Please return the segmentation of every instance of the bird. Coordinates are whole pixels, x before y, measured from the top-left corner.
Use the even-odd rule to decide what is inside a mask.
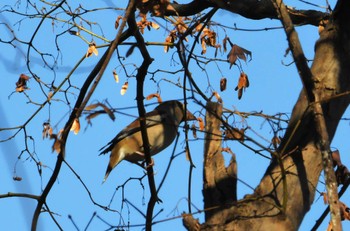
[[[179,124],[186,120],[196,120],[197,118],[189,111],[184,112],[184,104],[176,100],[169,100],[161,103],[152,111],[145,114],[145,118],[150,150],[150,154],[153,155],[157,154],[169,146],[173,142],[176,137]],[[106,145],[100,149],[100,155],[111,152],[110,157],[109,164],[108,164],[103,182],[105,182],[112,170],[123,160],[133,163],[137,163],[145,160],[140,123],[140,119],[139,117],[122,130]]]

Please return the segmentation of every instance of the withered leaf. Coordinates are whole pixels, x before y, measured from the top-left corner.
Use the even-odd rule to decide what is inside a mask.
[[[23,91],[28,89],[27,84],[28,79],[29,81],[29,77],[27,75],[23,74],[21,74],[17,82],[16,83],[16,92],[23,92]]]
[[[222,104],[222,99],[220,95],[217,93],[219,92],[213,91],[213,94],[220,104],[221,102]]]
[[[115,28],[116,30],[119,26],[119,22],[122,17],[122,16],[119,15],[116,20],[115,23]]]
[[[226,152],[232,155],[235,155],[232,150],[228,147],[224,148],[221,149],[223,150],[221,151]]]
[[[75,118],[75,119],[72,125],[70,130],[74,132],[75,136],[76,135],[79,133],[80,129],[80,123],[78,118]]]
[[[102,107],[103,109],[107,114],[113,121],[115,120],[115,116],[111,109],[104,104],[102,103],[96,103],[86,106],[85,109],[86,111],[90,111],[96,109],[98,107]],[[99,115],[103,113],[100,112],[94,112],[90,114],[86,117],[86,120],[88,120],[88,123],[91,124],[91,119],[94,118]]]
[[[235,44],[233,44],[231,49],[228,55],[227,56],[228,60],[230,64],[230,69],[234,63],[235,65],[235,63],[238,58],[242,60],[247,61],[247,58],[250,57],[250,58],[249,62],[252,58],[252,53],[249,51]]]
[[[52,127],[51,127],[49,122],[44,122],[43,124],[43,128],[42,135],[43,139],[50,137],[51,137],[52,133]]]
[[[196,127],[195,124],[192,124],[191,126],[191,130],[194,138],[197,139]]]
[[[117,82],[115,83],[119,83],[119,77],[116,71],[117,70],[113,70],[113,74],[114,80]]]
[[[125,82],[121,89],[120,94],[123,95],[125,94],[128,88],[128,82]]]
[[[235,140],[244,141],[244,135],[245,129],[241,129],[239,130],[236,128],[231,128],[233,129],[228,129],[224,131],[224,138],[226,139],[230,139]]]
[[[72,35],[78,36],[79,34],[79,32],[74,30],[68,30],[68,32]]]
[[[13,179],[15,181],[22,181],[22,177],[18,176],[14,176]]]
[[[220,80],[220,90],[221,92],[226,90],[227,80],[225,77],[222,77]]]
[[[204,130],[204,123],[202,118],[201,117],[197,117],[197,121],[199,122],[199,130],[202,131]]]
[[[114,113],[109,109],[111,108],[109,108],[105,105],[101,103],[100,105],[110,118],[114,121],[115,120],[115,116]]]
[[[245,88],[249,87],[249,83],[248,76],[243,72],[241,72],[238,82],[238,84],[235,89],[236,92],[238,89],[238,99],[241,99],[243,92],[244,89],[245,91]]]
[[[96,57],[98,54],[98,50],[97,50],[95,42],[91,42],[89,45],[87,52],[85,57],[87,57],[85,58],[92,56],[90,55],[95,54]]]
[[[277,149],[277,148],[281,141],[279,137],[276,135],[275,134],[271,141],[275,149]]]
[[[341,216],[341,220],[350,220],[350,210],[343,202],[339,201],[340,212]]]
[[[146,100],[149,100],[153,98],[157,98],[158,103],[162,103],[162,99],[158,93],[154,93],[149,95],[146,97]]]

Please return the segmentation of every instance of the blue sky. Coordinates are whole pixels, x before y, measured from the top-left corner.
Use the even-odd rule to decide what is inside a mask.
[[[68,143],[66,160],[88,188],[94,201],[102,206],[109,206],[118,212],[107,212],[94,204],[78,178],[67,165],[63,164],[58,180],[48,197],[48,205],[61,225],[66,230],[75,230],[73,222],[67,216],[72,217],[77,227],[82,231],[87,226],[91,217],[95,213],[88,230],[105,230],[109,228],[108,223],[112,225],[143,224],[143,216],[131,205],[134,205],[145,214],[149,197],[148,181],[130,180],[123,188],[115,189],[131,177],[138,178],[143,176],[143,170],[136,166],[123,161],[111,174],[107,182],[101,184],[109,156],[98,156],[98,150],[108,142],[124,127],[135,118],[116,112],[116,120],[112,121],[104,114],[92,120],[92,126],[88,126],[84,116],[80,119],[82,129],[78,135],[70,134]],[[237,100],[237,94],[234,90],[240,73],[236,67],[230,69],[228,64],[218,63],[219,69],[215,63],[206,64],[204,71],[192,66],[192,74],[204,92],[209,96],[211,89],[219,90],[219,79],[224,76],[228,79],[227,91],[220,93],[226,108],[243,112],[261,111],[266,114],[290,113],[300,91],[301,82],[293,65],[284,65],[292,62],[291,56],[283,57],[288,46],[283,29],[252,32],[226,29],[226,33],[234,43],[251,51],[253,55],[252,61],[242,64],[244,72],[249,76],[250,86],[245,92],[241,100]],[[64,125],[79,93],[74,87],[80,87],[90,71],[104,52],[102,47],[97,55],[84,60],[70,79],[72,87],[64,85],[63,89],[67,89],[67,98],[71,105],[67,105],[63,92],[56,96],[26,127],[26,133],[34,139],[27,139],[28,148],[33,156],[43,164],[42,175],[38,173],[36,164],[27,153],[17,158],[25,147],[23,130],[7,142],[0,143],[0,170],[0,194],[16,192],[40,194],[51,175],[57,158],[56,154],[51,152],[52,140],[42,139],[42,124],[49,119],[56,133]],[[0,44],[0,70],[2,74],[0,81],[2,88],[0,92],[0,128],[20,126],[38,109],[38,105],[30,104],[23,93],[10,94],[15,90],[15,83],[21,73],[31,76],[25,65],[27,47],[16,43],[17,49],[5,44]],[[172,163],[169,174],[159,194],[163,202],[156,205],[154,214],[160,213],[154,220],[169,220],[155,225],[153,230],[178,230],[183,228],[181,218],[177,217],[184,211],[188,211],[187,200],[189,164],[183,152],[184,144],[183,130],[179,128],[180,136],[175,153],[179,154]],[[127,79],[115,55],[90,102],[91,103],[107,99],[110,105],[118,111],[137,116],[135,96],[136,82],[134,78]],[[31,51],[31,68],[43,81],[50,82],[55,79],[55,85],[59,84],[87,50],[87,44],[76,36],[66,34],[59,37],[58,42],[62,55],[59,59],[54,73],[44,66],[38,55]],[[25,198],[5,198],[0,201],[0,223],[10,230],[28,230],[36,202]],[[230,147],[236,155],[238,163],[238,175],[239,179],[254,188],[259,182],[270,161],[255,154],[237,142],[228,142],[223,145]],[[198,133],[199,140],[190,139],[190,147],[195,167],[191,186],[193,211],[203,208],[202,188],[203,134]],[[160,89],[161,97],[165,100],[182,98],[182,90],[173,85],[183,79],[183,73],[172,74],[158,73],[152,81],[147,78],[145,85],[145,95],[156,92]],[[228,12],[218,11],[212,20],[242,29],[260,29],[273,27],[281,25],[278,21],[269,19],[258,21],[248,20]],[[34,43],[41,51],[56,54],[55,36],[68,28],[67,24],[52,24],[49,19],[43,26]],[[179,68],[177,56],[172,49],[165,55],[162,46],[149,47],[150,54],[155,60],[150,67],[150,71],[163,70],[175,70]],[[92,31],[111,40],[115,37],[114,19],[123,12],[110,10],[103,13],[94,13],[89,20],[98,22],[101,28],[93,26]],[[262,119],[235,120],[235,126],[249,126],[248,134],[266,146],[273,135],[268,124]],[[38,24],[38,19],[28,19],[16,24],[20,18],[7,14],[1,14],[0,19],[9,21],[19,39],[28,40]],[[350,147],[346,139],[349,125],[347,121],[341,121],[335,138],[331,146],[340,150],[343,163],[348,166],[350,161],[346,154]],[[297,29],[307,58],[312,59],[314,50],[313,46],[318,36],[317,27],[305,26]],[[155,178],[158,185],[164,175],[174,144],[155,157]],[[326,207],[316,193],[316,200],[308,215],[304,219],[301,230],[309,230]],[[38,85],[33,79],[28,82],[29,88],[26,92],[34,102],[42,103],[45,99]],[[163,42],[168,32],[161,28],[157,30],[145,31],[145,40],[152,42]],[[140,65],[140,57],[136,49],[133,54],[125,60],[127,72],[132,73],[134,66]],[[39,219],[39,230],[53,230],[54,224],[46,212]],[[253,191],[244,184],[238,182],[238,198]],[[121,86],[125,81],[129,81],[129,88],[125,96],[120,95]],[[200,108],[190,101],[189,110],[200,116]],[[0,140],[10,137],[16,130],[0,132]],[[5,40],[9,36],[5,27],[0,26],[1,38]],[[121,81],[116,84],[111,73],[115,69],[118,73]],[[310,6],[290,0],[289,4],[305,8]],[[81,1],[85,8],[98,7],[88,1]],[[214,27],[222,41],[224,34],[222,29]],[[347,192],[341,200],[346,204],[350,204]],[[129,47],[123,46],[118,50],[122,56]],[[208,48],[207,57],[213,57],[215,50]],[[101,6],[110,6],[112,1],[100,1]],[[21,176],[23,181],[16,181],[12,179],[14,175]],[[125,1],[119,1],[117,7],[125,7]],[[99,39],[93,38],[98,46],[104,43]],[[121,203],[122,196],[132,203]],[[344,231],[350,226],[347,222],[343,222]],[[321,183],[317,188],[323,192],[325,188]],[[203,222],[203,213],[195,215]],[[327,220],[319,230],[326,230]],[[219,55],[218,58],[226,59],[226,54]],[[130,230],[141,230],[143,227],[134,227]],[[84,34],[89,42],[93,37]],[[350,118],[348,110],[343,117]],[[12,1],[4,1],[3,5],[12,3]],[[228,162],[230,156],[226,153],[225,157]],[[325,1],[316,1],[324,6]],[[153,105],[145,108],[152,111]],[[161,20],[157,19],[159,23],[166,25]],[[176,62],[171,61],[173,56]],[[50,91],[45,89],[46,94]]]

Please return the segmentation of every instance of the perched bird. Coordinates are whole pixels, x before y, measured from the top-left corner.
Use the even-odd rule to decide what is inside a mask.
[[[188,111],[184,112],[184,106],[181,102],[174,100],[166,101],[160,104],[152,111],[145,114],[148,139],[149,139],[150,150],[150,154],[154,155],[160,152],[171,144],[177,135],[178,125],[185,120],[196,120],[193,114]],[[106,180],[113,168],[117,166],[123,159],[133,163],[144,160],[144,154],[140,123],[140,118],[138,118],[118,133],[114,139],[110,141],[107,145],[100,149],[102,155],[111,151],[110,159],[103,182]]]

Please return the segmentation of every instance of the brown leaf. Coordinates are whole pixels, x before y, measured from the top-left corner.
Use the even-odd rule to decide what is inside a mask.
[[[228,129],[224,131],[224,137],[225,139],[238,140],[243,142],[244,141],[244,137],[245,129],[241,129],[239,130],[236,128],[231,128],[233,129]]]
[[[119,15],[116,20],[115,23],[115,28],[116,30],[119,26],[119,22],[121,18],[122,20],[122,16]]]
[[[79,34],[79,32],[74,30],[68,30],[68,32],[72,35],[78,36]]]
[[[128,82],[125,82],[121,89],[120,94],[123,95],[125,94],[128,88]]]
[[[191,127],[192,134],[195,139],[197,139],[196,127],[195,124],[192,124]]]
[[[189,161],[190,161],[190,158],[188,148],[187,147],[185,148],[186,160]]]
[[[91,104],[87,106],[86,106],[84,110],[88,111],[93,110],[100,106],[100,103],[95,103],[97,104]]]
[[[339,201],[340,211],[341,216],[341,220],[350,220],[350,210],[343,202]]]
[[[250,58],[249,62],[252,58],[252,53],[249,51],[235,44],[234,43],[228,55],[227,56],[228,60],[230,64],[230,69],[234,63],[235,65],[235,63],[238,58],[242,60],[247,61],[247,58],[250,57]]]
[[[276,150],[281,141],[279,137],[275,135],[272,139],[271,142],[273,145]]]
[[[222,104],[222,99],[220,95],[215,91],[213,91],[213,94],[220,104],[221,102]]]
[[[13,179],[15,181],[22,181],[22,177],[16,176],[14,176]]]
[[[117,82],[115,83],[119,83],[119,77],[116,71],[117,70],[113,70],[113,74],[114,80]]]
[[[17,82],[16,83],[16,92],[23,92],[23,91],[28,89],[27,84],[28,79],[29,81],[29,77],[27,75],[23,74],[21,74]]]
[[[90,55],[95,54],[96,57],[98,55],[98,51],[96,47],[96,44],[93,42],[92,41],[89,45],[87,52],[85,57],[87,57],[85,58],[92,56]]]
[[[75,136],[76,135],[79,133],[80,129],[80,123],[78,118],[75,118],[75,119],[72,125],[70,130],[74,132]]]
[[[323,200],[324,204],[328,204],[328,197],[327,193],[323,192],[322,195],[323,196]]]
[[[224,77],[220,79],[220,90],[221,92],[226,90],[227,81],[228,80]]]
[[[243,92],[244,89],[245,91],[245,88],[249,87],[249,83],[248,76],[243,72],[241,72],[238,82],[238,84],[236,88],[235,89],[236,92],[238,89],[238,99],[241,99]]]
[[[158,93],[154,93],[149,95],[146,97],[146,100],[149,100],[156,97],[158,102],[158,103],[162,103],[162,99]]]
[[[232,150],[228,147],[224,148],[221,149],[223,150],[221,151],[226,152],[234,156],[235,155]]]
[[[197,117],[197,121],[199,122],[199,130],[202,131],[204,130],[204,123],[202,118],[201,117]]]
[[[201,41],[202,50],[201,54],[204,55],[205,54],[207,49],[206,46],[206,42],[205,38],[202,38]]]
[[[43,128],[42,135],[43,139],[50,137],[52,134],[52,127],[51,127],[49,122],[44,122],[43,124]]]
[[[101,103],[100,104],[100,105],[110,118],[114,121],[115,120],[115,116],[114,113],[109,109],[111,108],[109,108],[105,105]]]
[[[126,57],[128,57],[133,53],[134,49],[136,46],[137,45],[131,45],[126,54]]]

